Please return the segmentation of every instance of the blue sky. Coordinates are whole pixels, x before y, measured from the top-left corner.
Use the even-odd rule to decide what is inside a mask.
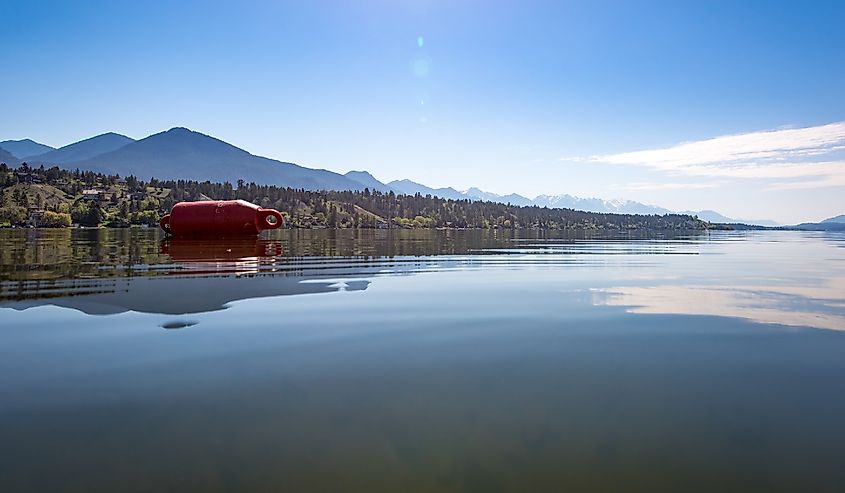
[[[259,2],[49,2],[5,0],[0,5],[0,61],[0,139],[31,138],[55,147],[110,130],[138,138],[178,125],[213,135],[260,155],[341,172],[364,168],[383,180],[409,178],[432,186],[477,187],[496,193],[563,194],[633,199],[678,210],[714,209],[736,218],[771,218],[786,222],[815,220],[845,211],[845,2],[603,2],[599,1],[509,2],[458,1]]]

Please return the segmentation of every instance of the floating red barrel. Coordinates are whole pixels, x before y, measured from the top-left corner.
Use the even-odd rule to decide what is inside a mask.
[[[174,236],[233,236],[258,235],[262,230],[277,229],[283,225],[282,215],[274,209],[265,209],[251,203],[241,200],[232,200],[228,201],[210,201],[180,202],[174,205],[170,213],[162,217],[159,223],[162,229],[167,233]]]

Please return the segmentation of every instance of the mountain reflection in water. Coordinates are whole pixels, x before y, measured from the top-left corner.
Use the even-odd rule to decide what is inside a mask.
[[[0,276],[0,305],[17,309],[51,305],[74,308],[89,314],[106,314],[133,311],[170,314],[203,312],[223,309],[231,301],[274,296],[365,290],[375,275],[408,274],[458,268],[548,266],[595,261],[585,255],[695,253],[684,249],[688,237],[661,239],[634,237],[598,237],[594,241],[589,233],[550,234],[533,230],[519,235],[510,231],[333,231],[279,231],[272,237],[209,239],[163,238],[158,230],[99,230],[0,230],[0,244],[4,245]]]
[[[588,268],[591,274],[581,287],[592,291],[594,305],[626,307],[629,313],[721,316],[745,319],[757,322],[840,330],[845,329],[845,271],[842,260],[842,238],[834,234],[798,233],[734,233],[645,236],[604,236],[582,232],[568,233],[493,231],[278,231],[272,236],[218,240],[163,238],[157,230],[0,230],[3,262],[0,274],[0,306],[21,309],[45,305],[61,306],[99,315],[130,311],[167,314],[200,313],[223,309],[231,302],[245,299],[364,290],[379,276],[438,272],[450,270],[494,269],[523,270],[566,268],[572,273]],[[761,252],[759,243],[748,240],[765,239],[772,252]]]

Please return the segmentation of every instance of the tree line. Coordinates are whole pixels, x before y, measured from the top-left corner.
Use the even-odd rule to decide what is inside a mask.
[[[144,181],[134,176],[125,177],[78,170],[66,170],[58,168],[31,168],[24,163],[15,170],[0,163],[0,187],[4,192],[0,214],[11,224],[19,223],[21,210],[31,209],[32,192],[26,193],[18,187],[11,193],[5,192],[21,183],[48,185],[64,192],[64,201],[41,199],[47,211],[70,215],[72,222],[81,224],[121,226],[135,224],[155,224],[159,216],[180,201],[241,199],[282,212],[289,227],[368,228],[509,228],[651,230],[695,230],[706,229],[713,226],[694,217],[679,214],[651,215],[612,214],[533,206],[517,206],[494,202],[445,199],[428,195],[406,195],[367,189],[352,191],[316,191],[258,184],[241,180],[234,184],[189,180],[161,180],[154,178]],[[109,191],[108,201],[85,202],[80,195],[83,190],[93,188]],[[16,209],[14,221],[9,221],[9,209]],[[166,194],[150,192],[156,190],[167,190]]]

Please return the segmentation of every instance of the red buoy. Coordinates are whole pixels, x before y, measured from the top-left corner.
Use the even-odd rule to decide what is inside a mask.
[[[174,205],[170,213],[162,217],[159,223],[162,229],[167,233],[174,236],[232,236],[257,235],[263,230],[280,228],[283,224],[282,214],[273,209],[265,209],[251,203],[241,200],[232,200],[228,201],[210,201],[180,202]]]

